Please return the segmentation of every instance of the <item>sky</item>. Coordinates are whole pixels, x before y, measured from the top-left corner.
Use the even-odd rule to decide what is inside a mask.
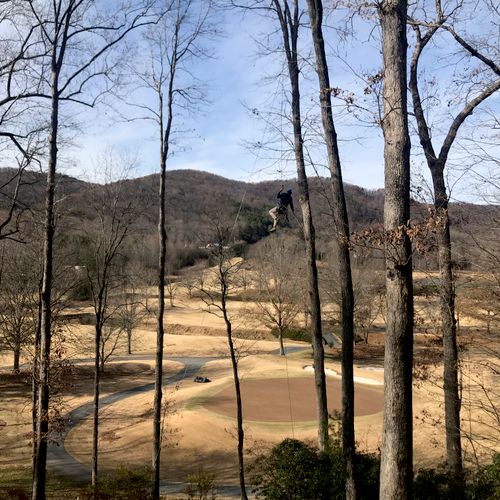
[[[230,23],[226,13],[224,25],[225,36],[213,43],[214,58],[204,60],[195,67],[197,75],[207,79],[209,103],[202,107],[200,115],[183,119],[181,127],[193,130],[181,140],[182,148],[177,148],[167,164],[169,169],[189,168],[206,171],[229,178],[248,182],[295,177],[295,164],[291,161],[278,161],[267,153],[250,147],[248,143],[265,142],[268,132],[268,127],[261,118],[252,113],[249,109],[265,110],[274,105],[279,106],[281,86],[272,78],[278,67],[276,56],[265,57],[259,54],[254,39],[266,30],[261,18],[255,19],[250,15],[238,16],[240,22]],[[82,135],[75,139],[74,157],[75,162],[66,168],[67,173],[78,177],[87,175],[87,164],[96,162],[101,152],[106,148],[134,150],[141,160],[134,172],[137,177],[158,171],[158,132],[152,124],[145,122],[126,123],[122,121],[96,120],[93,114],[83,115],[84,126]],[[343,159],[344,177],[346,182],[375,189],[383,186],[383,145],[379,129],[353,131],[353,126],[338,129]],[[302,91],[308,101],[317,95],[317,84],[314,73],[310,73]],[[321,147],[315,146],[318,163],[324,163],[325,155]],[[345,76],[342,82],[337,79],[335,85],[341,84],[346,89],[349,84]],[[319,168],[320,175],[326,175],[326,170]],[[285,131],[286,123],[280,125]]]
[[[279,70],[279,57],[259,55],[255,39],[262,40],[262,33],[269,33],[273,30],[266,20],[248,14],[244,16],[226,13],[219,21],[226,35],[211,44],[215,57],[201,60],[191,70],[207,84],[209,102],[194,116],[180,116],[176,126],[191,131],[183,135],[168,162],[168,169],[191,169],[202,170],[233,179],[250,182],[272,179],[287,179],[295,177],[294,161],[278,160],[265,151],[249,148],[248,144],[267,142],[269,130],[262,119],[266,111],[280,106],[281,87],[274,76]],[[158,132],[150,122],[142,121],[125,122],[112,117],[104,108],[99,108],[99,120],[92,114],[82,115],[83,126],[81,135],[76,138],[72,162],[66,168],[66,173],[82,178],[91,177],[102,151],[111,147],[119,151],[132,151],[138,156],[138,163],[131,176],[137,177],[158,172]],[[344,181],[369,189],[382,188],[384,183],[383,144],[380,128],[360,123],[342,107],[335,107],[335,115]],[[332,86],[348,91],[352,89],[360,96],[360,104],[366,103],[358,77],[360,73],[377,71],[380,66],[381,55],[377,40],[377,32],[366,25],[357,26],[358,34],[355,44],[342,45],[337,33],[331,30],[324,35],[330,50],[336,50],[338,57],[332,58],[330,63]],[[311,60],[304,62],[302,96],[306,115],[317,94],[317,83]],[[456,199],[467,201],[474,200],[478,197],[462,179],[455,185],[455,179],[450,179]],[[325,154],[321,144],[311,144],[310,149],[321,175],[328,175],[324,165]],[[436,58],[426,62],[443,80],[453,75],[453,67],[434,67]],[[421,157],[414,156],[412,163],[415,172],[426,172]],[[435,105],[436,115],[447,112],[445,104],[438,100]],[[492,109],[500,110],[499,96],[492,96]],[[284,130],[287,122],[282,119],[279,127]],[[285,147],[282,139],[274,146]],[[250,109],[259,109],[259,115],[252,113]],[[460,164],[462,156],[457,154],[456,162]],[[304,31],[302,40],[310,35]]]

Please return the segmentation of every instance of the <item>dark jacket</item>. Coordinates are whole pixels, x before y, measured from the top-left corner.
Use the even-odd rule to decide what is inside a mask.
[[[294,211],[293,201],[292,198],[292,194],[288,192],[283,192],[279,191],[277,195],[278,201],[278,208],[280,208],[284,211],[287,211],[286,210],[289,205],[293,213]]]

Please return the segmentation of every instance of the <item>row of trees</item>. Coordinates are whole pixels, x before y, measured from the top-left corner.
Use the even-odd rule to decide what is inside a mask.
[[[0,226],[0,237],[13,239],[19,231],[18,218],[24,209],[15,202],[24,170],[35,162],[47,162],[47,178],[39,302],[29,305],[39,318],[35,330],[34,407],[36,414],[33,498],[44,498],[49,425],[51,342],[54,329],[54,302],[55,294],[54,243],[57,219],[56,176],[70,111],[79,106],[94,107],[108,95],[120,96],[120,77],[131,69],[126,53],[139,40],[145,63],[132,64],[137,83],[136,95],[149,94],[148,100],[135,100],[131,106],[156,125],[159,138],[158,291],[156,373],[154,406],[153,497],[159,499],[165,286],[167,247],[165,176],[178,110],[196,107],[205,97],[188,66],[193,59],[208,56],[207,43],[216,36],[211,17],[216,6],[212,2],[191,0],[140,0],[111,5],[87,0],[59,0],[54,3],[14,1],[2,2],[0,20],[7,34],[4,41],[6,57],[1,66],[2,88],[0,134],[6,141],[7,158],[18,161],[19,168],[4,188],[10,188],[11,203]],[[380,78],[370,77],[365,94],[381,97],[378,114],[384,137],[385,183],[384,231],[386,287],[385,397],[380,489],[382,498],[410,497],[412,485],[412,338],[413,334],[412,227],[410,212],[410,136],[407,100],[407,26],[415,33],[409,83],[418,136],[433,179],[441,277],[441,311],[444,352],[447,461],[454,473],[461,474],[460,415],[453,272],[445,170],[452,145],[467,117],[500,87],[496,48],[474,40],[473,34],[462,34],[464,18],[474,8],[458,2],[445,13],[440,2],[435,4],[435,20],[425,4],[415,6],[409,16],[405,0],[385,0],[374,6],[380,29],[383,71]],[[321,134],[331,180],[332,237],[336,250],[343,344],[342,363],[342,440],[348,498],[356,498],[353,361],[355,303],[350,258],[351,245],[332,99],[342,97],[348,109],[357,107],[356,99],[332,86],[323,30],[325,26],[322,0],[270,0],[253,0],[242,4],[230,2],[232,6],[265,15],[271,21],[284,64],[285,115],[289,116],[290,133],[280,130],[290,143],[297,174],[303,229],[318,415],[318,443],[321,451],[329,447],[320,297],[316,259],[316,241],[306,168],[311,156],[305,144],[301,68],[305,56],[298,40],[307,15],[318,81],[317,100],[321,117]],[[95,363],[94,426],[92,484],[97,492],[99,382],[103,328],[111,313],[108,297],[116,275],[109,270],[119,264],[120,250],[133,221],[132,200],[119,200],[106,186],[102,189],[103,203],[94,220],[102,236],[93,252],[103,258],[94,264],[91,291],[95,315]],[[420,86],[423,82],[419,61],[432,39],[449,35],[470,64],[474,83],[463,96],[459,91],[451,106],[452,120],[439,153],[435,152]],[[223,254],[219,263],[221,311],[226,321],[224,298],[227,293],[227,259]],[[241,498],[246,498],[242,458],[243,432],[239,433]],[[238,394],[237,360],[232,349],[230,320],[226,323]],[[243,416],[238,412],[238,424],[242,427]],[[382,93],[374,88],[382,81]],[[219,249],[225,248],[222,234]]]
[[[375,92],[379,99],[378,119],[384,135],[385,183],[384,236],[386,275],[386,323],[384,425],[381,454],[380,491],[382,498],[410,497],[412,489],[412,389],[413,335],[412,240],[415,236],[410,215],[410,136],[407,100],[407,25],[413,29],[415,40],[411,59],[409,84],[419,139],[432,176],[437,241],[441,279],[441,327],[444,355],[444,381],[447,464],[458,477],[462,472],[460,433],[460,405],[455,310],[455,294],[445,169],[451,149],[464,122],[480,104],[499,89],[497,51],[487,41],[474,39],[474,33],[462,34],[464,20],[475,7],[462,4],[446,5],[447,13],[439,1],[434,6],[436,18],[431,17],[427,3],[418,4],[408,13],[406,2],[387,0],[375,6],[380,24],[383,67],[379,77],[370,77],[364,94],[371,94],[376,83],[383,83],[382,92]],[[352,92],[345,98],[341,89],[331,88],[322,30],[323,10],[322,1],[308,1],[307,5],[319,84],[319,103],[321,111],[322,137],[327,149],[328,166],[332,177],[331,205],[334,231],[332,235],[337,242],[341,295],[341,318],[343,341],[343,447],[347,498],[357,498],[353,466],[354,450],[352,359],[354,302],[349,256],[349,226],[346,213],[336,133],[332,117],[331,95],[342,95],[350,107],[357,107]],[[311,216],[307,177],[305,173],[303,126],[305,121],[301,118],[300,77],[298,36],[303,7],[299,1],[272,1],[270,7],[263,2],[250,2],[244,7],[266,12],[275,17],[282,37],[281,44],[285,61],[292,141],[298,180],[307,262],[318,412],[319,446],[322,451],[328,444],[324,369],[322,364],[321,321],[315,257],[314,225]],[[433,143],[433,129],[424,109],[421,91],[425,79],[418,66],[424,50],[434,36],[450,35],[473,68],[473,82],[464,95],[459,88],[447,105],[452,108],[449,128],[435,133],[444,137],[440,151],[436,154]]]
[[[164,172],[168,149],[170,123],[164,136],[164,109],[172,121],[172,102],[176,89],[173,81],[177,62],[192,48],[188,45],[180,50],[185,41],[178,32],[195,2],[157,1],[120,2],[112,5],[83,0],[61,0],[50,4],[36,1],[22,2],[2,2],[1,17],[6,57],[2,62],[3,96],[0,104],[2,108],[2,136],[8,138],[22,154],[19,171],[10,182],[14,185],[12,208],[6,216],[4,227],[11,227],[18,189],[23,170],[38,151],[31,146],[34,140],[46,134],[47,139],[42,151],[47,154],[47,181],[44,222],[42,271],[39,311],[39,325],[35,341],[34,388],[34,413],[36,417],[33,474],[33,498],[45,498],[46,465],[49,422],[51,348],[54,325],[54,239],[56,227],[56,182],[62,133],[67,116],[63,105],[94,107],[104,95],[116,90],[127,47],[127,39],[142,32],[153,48],[160,51],[157,59],[151,58],[156,71],[152,76],[142,72],[143,79],[159,96],[158,112],[154,112],[167,146],[162,146],[162,168]],[[130,225],[130,203],[126,206],[111,193],[103,193],[106,198],[105,210],[96,214],[96,223],[100,226],[102,238],[96,244],[95,280],[90,281],[95,313],[95,347],[94,422],[92,468],[92,483],[97,496],[97,481],[99,382],[103,328],[110,315],[108,297],[116,274],[111,272]],[[160,278],[164,275],[165,250],[164,197],[160,205]],[[160,351],[157,366],[157,385],[155,400],[161,403],[162,355]],[[155,468],[159,472],[158,425],[155,416]],[[159,307],[159,341],[162,345],[162,311]],[[16,226],[3,232],[5,237],[16,234]],[[154,496],[159,498],[159,483],[155,481]],[[168,104],[164,105],[162,100],[165,93]],[[160,298],[164,282],[160,279]]]

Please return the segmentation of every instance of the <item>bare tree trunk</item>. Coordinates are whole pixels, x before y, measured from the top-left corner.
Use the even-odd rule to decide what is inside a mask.
[[[233,372],[237,410],[237,432],[238,442],[237,447],[239,470],[239,478],[241,493],[241,500],[248,500],[246,491],[244,465],[244,440],[243,417],[242,404],[238,366],[238,362],[234,347],[232,335],[232,325],[229,319],[226,306],[227,284],[221,279],[221,303],[223,315],[226,326],[227,338],[230,351],[230,355]],[[219,276],[224,276],[222,269]]]
[[[455,289],[451,255],[451,246],[450,223],[448,211],[448,196],[444,176],[444,170],[448,153],[460,126],[476,107],[494,91],[492,87],[488,87],[478,96],[467,103],[462,112],[457,115],[450,128],[438,156],[436,155],[422,105],[418,83],[418,64],[422,51],[445,20],[438,2],[440,18],[423,36],[419,26],[413,26],[416,37],[416,45],[411,62],[409,83],[418,129],[419,137],[433,181],[435,214],[440,220],[437,237],[441,287],[440,291],[441,313],[441,329],[443,338],[445,419],[447,462],[448,466],[457,476],[461,476],[463,471],[460,426],[460,415],[461,405],[458,378],[458,352],[456,338],[457,329],[455,315]]]
[[[385,0],[378,6],[382,31],[384,70],[384,108],[383,131],[384,135],[385,183],[384,226],[386,234],[385,250],[387,307],[384,372],[384,415],[381,453],[380,496],[382,500],[395,499],[402,500],[411,498],[413,477],[412,456],[412,369],[413,347],[413,301],[411,245],[406,229],[410,219],[410,152],[406,92],[406,25],[407,5],[405,0]]]
[[[35,469],[36,471],[37,443],[36,434],[37,430],[38,392],[38,377],[40,352],[41,322],[41,282],[39,285],[38,312],[38,320],[35,335],[35,339],[34,354],[32,372],[32,474],[34,479]]]
[[[303,218],[303,227],[308,275],[308,286],[315,381],[315,385],[317,400],[318,438],[319,448],[324,451],[328,445],[328,416],[325,373],[324,366],[324,352],[322,335],[320,301],[316,260],[315,234],[309,198],[308,183],[305,167],[300,106],[298,51],[297,53],[298,30],[300,25],[298,4],[297,0],[293,2],[293,13],[290,9],[288,0],[283,1],[283,8],[278,0],[273,0],[274,5],[280,22],[288,68],[291,90],[292,121],[294,138],[294,149],[299,191],[299,197]]]
[[[442,219],[437,236],[441,287],[440,295],[441,309],[441,327],[443,339],[445,420],[447,460],[448,467],[458,476],[462,476],[462,455],[460,425],[460,415],[461,403],[459,394],[458,371],[458,353],[456,336],[457,332],[455,313],[455,293],[451,254],[451,247],[450,224],[448,210],[448,198],[443,174],[444,166],[435,166],[431,169],[434,188],[434,203],[436,210],[436,215]]]
[[[21,347],[20,345],[16,345],[13,354],[13,370],[16,374],[17,373],[19,372],[20,360]]]
[[[132,336],[133,334],[132,329],[127,329],[127,354],[130,355],[132,354]]]
[[[102,334],[101,319],[100,313],[96,313],[95,340],[94,381],[93,423],[92,446],[92,464],[91,481],[94,499],[98,499],[98,454],[99,450],[98,446],[99,442],[99,407],[100,385],[100,379],[101,367],[100,363],[101,357],[101,338]]]
[[[45,500],[47,446],[48,433],[49,389],[50,353],[51,343],[51,292],[53,277],[53,242],[55,229],[54,224],[54,209],[55,179],[57,163],[59,103],[58,87],[59,69],[56,63],[55,54],[52,58],[51,89],[51,116],[49,142],[49,157],[45,203],[45,229],[43,263],[43,272],[41,298],[41,326],[38,396],[37,395],[38,405],[36,430],[36,457],[35,462],[36,466],[33,477],[33,483],[32,496],[33,500]]]
[[[320,101],[324,134],[328,157],[328,163],[331,175],[332,199],[333,216],[336,230],[337,254],[341,292],[342,357],[342,440],[346,479],[346,499],[353,499],[357,498],[355,476],[355,444],[354,421],[354,383],[353,372],[354,328],[354,301],[349,246],[349,224],[342,179],[342,174],[336,132],[333,120],[330,92],[329,71],[326,57],[322,30],[323,8],[321,0],[307,0],[316,57],[316,66],[320,89]]]
[[[283,356],[285,355],[285,351],[283,339],[283,329],[281,326],[279,329],[279,343],[280,355]]]
[[[166,172],[166,154],[163,139],[163,129],[162,129],[160,177],[159,200],[159,217],[158,230],[159,240],[158,285],[157,335],[155,371],[154,419],[153,426],[153,433],[154,435],[152,464],[154,473],[153,490],[153,499],[159,499],[160,474],[161,436],[161,416],[163,369],[164,322],[165,297],[165,277],[166,255],[167,238],[165,222],[166,199],[165,194]]]

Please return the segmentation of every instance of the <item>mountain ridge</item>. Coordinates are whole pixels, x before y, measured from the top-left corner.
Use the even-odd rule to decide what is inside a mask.
[[[293,189],[296,213],[300,218],[300,207],[296,181],[292,179],[249,182],[228,179],[222,176],[203,171],[178,169],[167,172],[167,225],[170,241],[180,246],[198,245],[212,240],[211,227],[216,223],[230,227],[237,224],[241,239],[252,243],[265,236],[271,220],[267,212],[276,204],[276,194],[281,184]],[[95,217],[92,208],[92,193],[102,188],[101,184],[92,183],[63,174],[58,174],[56,192],[59,212],[70,219],[74,228]],[[157,222],[159,173],[144,176],[116,181],[112,185],[119,185],[125,199],[134,200],[139,210],[136,225],[144,235],[155,235]],[[346,183],[345,190],[351,232],[376,224],[380,226],[383,222],[384,193],[382,189],[371,190]],[[328,200],[330,193],[330,182],[328,178],[314,177],[309,179],[310,198],[318,238],[332,241],[332,222]],[[468,231],[477,231],[478,224],[489,216],[492,207],[467,203],[450,204],[450,211],[455,248],[464,245]],[[19,206],[43,211],[46,177],[41,172],[26,171],[20,191]],[[1,188],[0,209],[6,210],[12,186],[4,186],[15,170],[2,168],[0,172],[0,184]],[[414,219],[424,218],[427,212],[425,204],[412,201],[412,210]]]

